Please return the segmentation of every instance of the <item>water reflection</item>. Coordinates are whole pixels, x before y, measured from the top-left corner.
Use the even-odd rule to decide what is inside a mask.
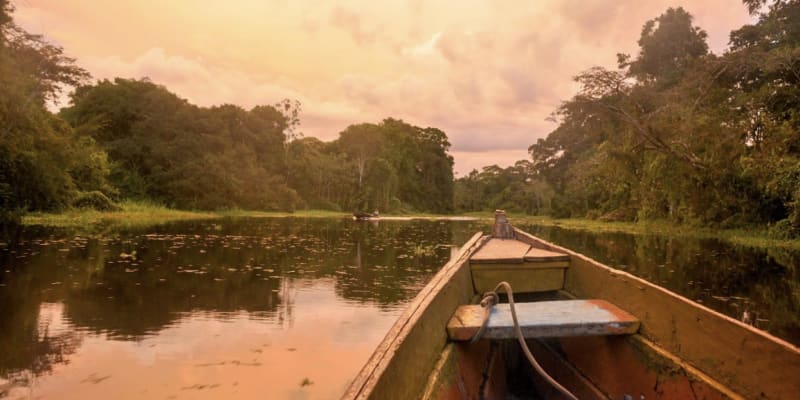
[[[217,398],[228,396],[290,398],[336,398],[377,344],[402,308],[450,256],[452,244],[463,242],[477,227],[469,223],[449,223],[422,221],[361,224],[346,220],[300,219],[259,219],[171,224],[146,231],[119,232],[88,238],[38,230],[21,230],[3,242],[0,258],[0,397],[23,398],[128,398],[181,396]]]
[[[541,237],[577,251],[613,267],[627,271],[735,318],[788,340],[796,345],[800,345],[800,252],[783,249],[764,250],[732,245],[718,240],[615,233],[592,233],[551,227],[525,226],[524,229]]]

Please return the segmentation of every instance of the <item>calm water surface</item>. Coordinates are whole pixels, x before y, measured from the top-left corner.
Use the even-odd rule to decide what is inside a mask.
[[[474,232],[490,228],[485,223],[458,221],[383,221],[369,224],[336,219],[235,219],[171,224],[144,230],[116,231],[90,236],[33,228],[13,232],[0,243],[0,398],[19,399],[209,399],[213,398],[336,399],[413,296],[449,258],[455,246],[464,243]],[[528,231],[655,282],[741,320],[744,316],[751,323],[795,343],[800,343],[800,285],[798,252],[752,250],[714,241],[617,234],[595,234],[526,225]]]
[[[454,244],[464,243],[480,227],[468,222],[437,222],[427,221],[364,223],[332,219],[242,219],[225,221],[177,223],[142,231],[120,232],[91,237],[27,229],[8,238],[0,250],[0,398],[21,399],[197,399],[212,398],[331,399],[338,398],[410,299],[449,258]]]

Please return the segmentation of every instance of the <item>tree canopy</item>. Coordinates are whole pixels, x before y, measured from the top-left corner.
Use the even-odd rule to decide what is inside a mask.
[[[26,210],[60,210],[89,195],[101,198],[114,194],[114,189],[108,185],[105,178],[109,171],[105,153],[95,145],[92,139],[78,134],[64,121],[46,110],[46,102],[57,96],[64,87],[88,80],[88,73],[74,64],[74,60],[65,56],[61,48],[47,43],[41,36],[30,34],[14,24],[11,17],[13,9],[6,0],[0,3],[0,219],[5,220]]]
[[[179,208],[192,209],[242,208],[264,210],[292,210],[303,207],[349,210],[410,210],[434,212],[452,212],[453,175],[447,135],[437,128],[421,128],[390,117],[379,124],[357,124],[345,129],[337,140],[327,143],[304,137],[300,131],[301,103],[287,98],[273,105],[260,105],[248,110],[229,104],[200,108],[146,78],[89,81],[90,75],[65,54],[62,48],[48,43],[42,36],[28,33],[13,23],[13,8],[7,0],[0,1],[0,195],[0,213],[4,219],[28,211],[57,211],[72,207],[115,208],[114,201],[125,199],[144,199]],[[54,115],[46,106],[59,98],[63,90],[73,88],[69,106]]]
[[[780,234],[797,235],[800,230],[800,96],[800,1],[775,1],[755,22],[732,32],[729,51],[721,55],[709,54],[705,43],[706,33],[691,23],[692,17],[683,9],[671,9],[643,26],[637,59],[622,54],[618,71],[595,67],[575,77],[582,89],[570,100],[563,103],[554,114],[560,126],[529,148],[533,164],[532,175],[547,182],[555,191],[552,199],[554,215],[601,217],[612,219],[664,219],[685,223],[724,226],[771,223]],[[764,7],[764,1],[744,1],[753,13]]]
[[[294,185],[302,198],[308,200],[314,207],[325,206],[345,210],[361,210],[418,211],[444,213],[453,211],[453,159],[447,152],[450,145],[445,132],[435,128],[421,128],[399,120],[389,118],[378,124],[365,123],[350,126],[341,132],[338,139],[328,144],[309,138],[291,143],[289,161],[293,166]]]
[[[297,195],[286,183],[283,177],[285,131],[288,126],[286,118],[272,106],[258,106],[248,111],[234,105],[224,105],[207,108],[196,107],[160,86],[146,80],[130,80],[117,78],[113,82],[106,80],[77,88],[72,96],[72,105],[59,114],[80,132],[94,139],[107,152],[112,163],[110,180],[124,198],[151,199],[177,208],[206,209],[238,207],[252,209],[291,209],[297,204]]]

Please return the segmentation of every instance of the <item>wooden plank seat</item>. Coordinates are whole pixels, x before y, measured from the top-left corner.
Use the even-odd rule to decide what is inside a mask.
[[[640,324],[639,320],[612,304],[602,300],[559,300],[537,302],[515,303],[519,323],[525,338],[569,337],[631,334],[637,332]],[[450,340],[459,341],[469,340],[480,330],[486,311],[479,305],[461,305],[456,311],[447,324],[447,332]],[[510,309],[506,302],[494,306],[491,311],[488,324],[482,337],[488,339],[511,339],[516,337]]]

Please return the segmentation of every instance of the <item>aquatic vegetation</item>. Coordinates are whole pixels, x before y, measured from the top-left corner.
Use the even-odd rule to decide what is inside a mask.
[[[101,211],[90,209],[73,209],[60,213],[47,213],[39,212],[26,214],[22,218],[23,225],[37,225],[50,227],[71,228],[90,228],[109,225],[123,227],[149,226],[171,221],[216,218],[221,217],[213,213],[175,210],[151,202],[133,201],[125,201],[120,204],[121,210],[117,211]]]
[[[436,246],[434,245],[424,245],[418,244],[412,248],[412,253],[413,255],[418,257],[425,256],[430,256],[434,255]]]

